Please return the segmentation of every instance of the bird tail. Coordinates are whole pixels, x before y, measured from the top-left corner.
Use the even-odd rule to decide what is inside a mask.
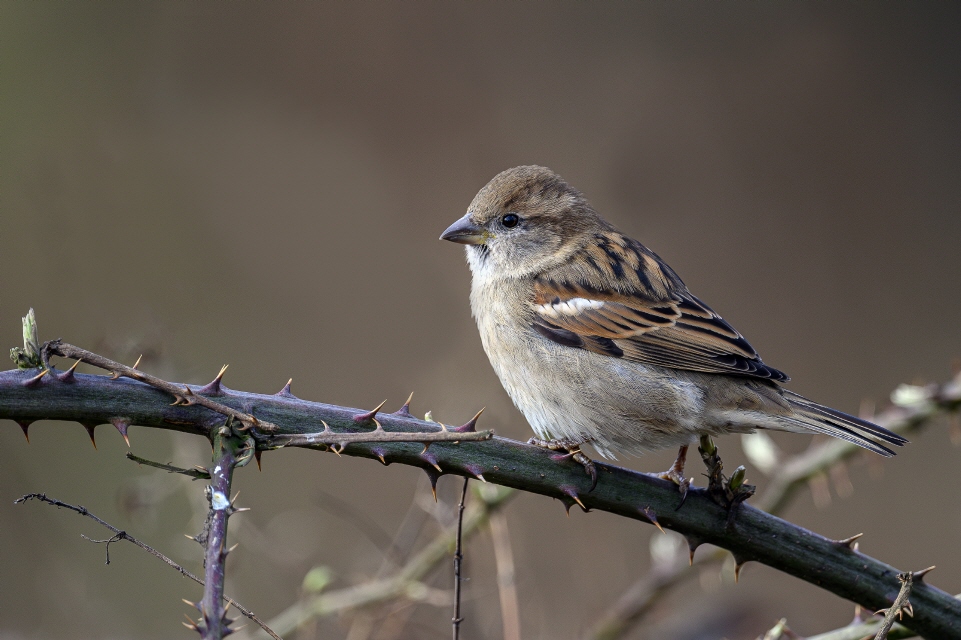
[[[903,437],[873,423],[816,403],[790,391],[783,390],[783,397],[788,401],[796,415],[787,418],[803,429],[836,437],[853,443],[886,457],[896,454],[884,444],[902,446],[909,441]]]

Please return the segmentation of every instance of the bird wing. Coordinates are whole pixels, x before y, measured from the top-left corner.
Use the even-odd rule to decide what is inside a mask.
[[[748,341],[727,322],[690,292],[675,272],[655,254],[638,242],[617,233],[610,232],[597,235],[564,266],[540,275],[534,283],[533,329],[556,343],[613,357],[676,369],[745,376],[781,382],[790,380],[786,374],[764,364]]]

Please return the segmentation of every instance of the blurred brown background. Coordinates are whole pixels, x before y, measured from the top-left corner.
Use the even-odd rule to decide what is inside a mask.
[[[35,306],[42,339],[57,337],[129,361],[146,352],[144,368],[177,381],[204,383],[229,361],[228,386],[273,393],[291,376],[300,397],[357,407],[399,406],[414,389],[414,411],[456,423],[486,404],[485,425],[517,439],[530,434],[485,360],[468,307],[469,274],[460,249],[436,239],[496,172],[524,162],[551,166],[584,192],[602,214],[665,257],[697,293],[743,332],[768,362],[793,376],[792,389],[849,412],[868,399],[882,405],[898,382],[946,379],[961,350],[961,216],[961,6],[947,3],[827,4],[457,4],[11,3],[0,4],[0,332],[4,349],[20,343],[20,316]],[[134,466],[114,429],[100,426],[97,452],[77,424],[37,424],[28,447],[14,422],[0,427],[0,638],[191,638],[179,621],[200,590],[130,545],[115,545],[105,567],[102,550],[78,536],[107,537],[94,523],[39,505],[12,507],[15,497],[36,490],[82,505],[197,569],[201,552],[181,534],[199,531],[201,484]],[[233,536],[242,546],[230,559],[228,592],[267,619],[295,601],[307,569],[328,565],[338,587],[362,581],[381,565],[381,552],[325,504],[321,491],[352,503],[392,534],[416,496],[430,495],[420,471],[294,450],[265,456],[262,474],[248,467],[237,475],[247,513]],[[906,570],[939,565],[929,581],[953,593],[961,591],[959,452],[943,425],[927,431],[893,460],[851,467],[854,496],[817,510],[805,491],[785,516],[833,538],[866,531],[862,550]],[[521,495],[508,508],[526,638],[572,638],[649,566],[652,527],[600,513],[565,515],[559,502]],[[752,638],[783,616],[803,635],[846,624],[852,604],[759,565],[748,565],[737,585],[711,574],[689,583],[632,635],[636,638]],[[500,621],[490,542],[485,534],[469,545],[466,638],[498,638]],[[205,442],[132,428],[134,453],[187,466],[205,461]],[[448,637],[450,611],[422,605],[404,637]],[[667,468],[673,451],[622,462],[645,471]],[[344,638],[349,621],[325,620],[315,637]],[[737,438],[719,442],[728,466],[744,460]],[[789,435],[775,439],[792,452],[809,444],[805,436]],[[452,501],[458,481],[443,478],[440,498]],[[451,584],[446,564],[431,584]]]

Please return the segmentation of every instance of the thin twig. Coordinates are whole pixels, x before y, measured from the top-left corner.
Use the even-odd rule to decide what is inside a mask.
[[[254,427],[266,432],[275,431],[278,427],[273,423],[257,419],[252,415],[238,410],[195,393],[187,385],[177,385],[86,350],[58,340],[45,342],[40,351],[45,367],[50,370],[48,361],[51,354],[84,362],[113,373],[115,377],[127,377],[144,383],[168,393],[174,398],[174,405],[199,405],[240,422],[245,430]]]
[[[126,458],[135,462],[141,465],[148,466],[165,470],[171,473],[181,474],[190,477],[195,480],[202,479],[210,479],[209,472],[201,468],[190,469],[180,468],[169,464],[159,463],[137,456],[127,451]]]
[[[503,640],[522,640],[521,632],[518,595],[515,577],[515,568],[506,514],[500,512],[491,516],[489,524],[491,533],[496,567],[503,633]]]
[[[465,504],[469,481],[469,478],[465,478],[458,508],[458,514],[455,549],[453,557],[454,581],[454,614],[452,620],[453,640],[459,640],[460,634],[460,625],[463,620],[461,616],[461,565],[463,557],[462,548],[462,535]]]
[[[19,504],[35,499],[59,507],[67,508],[92,519],[115,534],[114,538],[127,540],[165,563],[186,577],[204,587],[204,581],[162,553],[124,531],[117,528],[88,511],[85,507],[72,505],[49,497],[42,493],[33,493],[22,496],[13,503]],[[233,599],[224,594],[223,599],[260,627],[275,640],[283,640],[270,627],[263,622],[251,611]]]
[[[880,628],[875,636],[875,640],[886,640],[889,631],[894,623],[896,617],[900,619],[905,611],[910,615],[914,615],[913,614],[908,598],[912,589],[913,581],[913,573],[909,571],[898,574],[898,579],[902,584],[901,588],[893,604],[887,611]]]
[[[442,442],[458,443],[464,441],[479,441],[490,440],[495,433],[491,430],[464,433],[446,430],[418,433],[385,431],[379,424],[374,431],[350,433],[335,432],[328,428],[321,432],[304,434],[282,435],[269,436],[262,439],[269,448],[280,448],[288,446],[309,447],[325,445],[333,448],[335,453],[340,453],[348,444],[371,443],[411,442],[424,444]]]
[[[400,598],[404,598],[416,602],[423,602],[430,593],[422,581],[449,556],[456,545],[457,528],[453,527],[444,531],[411,557],[403,567],[391,576],[340,589],[322,593],[295,604],[269,621],[270,626],[284,636],[300,628],[313,618],[334,615]],[[502,487],[497,487],[496,495],[485,496],[471,504],[465,512],[461,535],[468,537],[478,532],[489,520],[490,516],[519,493]],[[242,632],[238,640],[252,636]]]

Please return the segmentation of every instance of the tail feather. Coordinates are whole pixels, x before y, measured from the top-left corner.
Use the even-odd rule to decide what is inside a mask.
[[[798,415],[789,419],[806,429],[832,436],[848,441],[887,457],[895,455],[895,453],[881,442],[897,446],[902,446],[907,443],[907,439],[873,423],[816,403],[790,391],[784,390],[783,394]]]

